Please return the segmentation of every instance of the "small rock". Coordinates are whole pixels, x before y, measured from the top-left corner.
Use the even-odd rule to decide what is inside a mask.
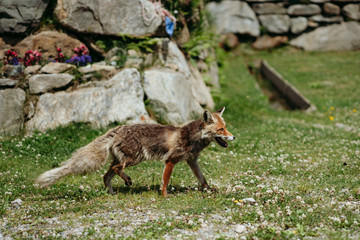
[[[317,28],[319,25],[320,24],[310,19],[308,21],[308,27],[313,28]]]
[[[17,209],[21,207],[22,203],[23,203],[21,199],[17,199],[13,201],[12,200],[11,204],[14,208],[18,208]]]
[[[220,42],[221,42],[223,48],[227,49],[231,49],[236,47],[239,43],[238,37],[235,34],[229,33],[221,36]]]
[[[310,0],[310,2],[315,3],[323,3],[331,1],[329,0]]]
[[[64,87],[68,85],[74,78],[72,75],[65,73],[61,74],[37,74],[32,76],[29,80],[29,84],[30,92],[34,94],[43,93],[49,91],[53,89]]]
[[[7,65],[3,67],[3,72],[5,77],[17,77],[23,73],[25,69],[26,68],[22,65]]]
[[[14,87],[18,81],[10,79],[0,79],[0,88],[3,87],[7,88],[8,87]]]
[[[22,129],[23,125],[23,109],[26,96],[25,95],[25,91],[19,88],[14,89],[10,89],[0,90],[0,136],[3,135],[16,134]]]
[[[55,74],[62,73],[66,72],[72,69],[73,69],[77,68],[73,65],[65,63],[55,62],[51,62],[41,68],[41,73]]]
[[[256,203],[255,199],[251,198],[247,198],[243,199],[240,201],[251,204],[252,205]]]
[[[27,75],[36,73],[41,69],[41,65],[32,65],[34,66],[30,66],[26,67],[24,72],[26,76]]]
[[[253,48],[258,49],[268,49],[276,47],[287,42],[288,41],[288,37],[286,36],[280,36],[272,37],[268,35],[264,35],[256,40],[252,45]]]
[[[345,6],[344,5],[343,11],[345,15],[351,19],[356,20],[360,20],[360,4],[349,4]]]
[[[308,25],[308,21],[306,17],[299,17],[295,18],[291,18],[291,32],[295,34],[298,34],[306,30],[306,29]]]
[[[325,13],[331,15],[339,15],[340,13],[340,7],[338,5],[328,2],[326,4],[325,2],[323,8]]]
[[[343,21],[343,17],[341,16],[325,17],[324,16],[319,14],[320,15],[317,15],[310,17],[310,21],[311,20],[315,22],[322,23],[339,23]]]
[[[287,33],[290,27],[290,19],[288,15],[277,14],[273,14],[271,15],[263,15],[259,16],[260,21],[267,31],[271,33],[281,34],[282,33]]]
[[[283,3],[257,3],[252,6],[253,10],[258,14],[286,14],[286,10]]]
[[[246,226],[242,225],[236,225],[235,228],[235,232],[239,233],[240,234],[246,231]]]
[[[319,14],[321,13],[321,9],[318,5],[314,4],[293,4],[295,5],[291,5],[288,9],[288,13],[289,15],[300,16],[306,16]]]

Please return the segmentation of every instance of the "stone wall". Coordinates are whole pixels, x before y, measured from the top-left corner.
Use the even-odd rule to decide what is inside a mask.
[[[256,48],[261,49],[273,47],[285,43],[290,39],[291,45],[309,50],[345,50],[360,49],[359,35],[360,29],[359,21],[360,19],[360,0],[341,0],[331,1],[327,0],[289,1],[263,0],[253,0],[239,1],[235,0],[233,1],[209,2],[206,7],[213,17],[212,25],[217,33],[224,35],[224,43],[234,47],[237,43],[231,35],[235,34],[237,38],[241,38],[245,36],[256,38],[256,42],[252,46]],[[309,46],[309,42],[313,42],[315,46]]]
[[[214,104],[209,87],[204,84],[203,75],[208,77],[208,84],[218,88],[217,63],[206,65],[205,61],[209,56],[215,59],[213,49],[204,49],[199,60],[203,62],[201,70],[189,62],[175,41],[169,39],[165,31],[164,18],[161,17],[159,9],[151,1],[145,0],[134,1],[122,0],[101,1],[97,0],[37,0],[31,1],[5,0],[0,2],[0,60],[7,59],[0,70],[0,136],[16,134],[23,130],[28,131],[38,130],[43,131],[74,122],[88,122],[97,126],[103,126],[113,122],[128,123],[151,122],[158,121],[171,124],[181,124],[192,119],[203,112],[203,108],[213,109]],[[81,67],[55,61],[60,51],[67,57],[74,55],[73,49],[83,45],[87,46],[96,61],[89,65]],[[10,49],[22,57],[29,50],[35,50],[41,54],[43,63],[26,67],[23,60],[18,66],[5,57],[5,52]],[[96,44],[98,39],[120,43],[121,47],[100,47]],[[141,51],[138,46],[143,42],[152,42],[146,46],[148,50]]]
[[[37,65],[26,67],[22,65],[7,65],[3,67],[3,76],[0,76],[0,136],[15,134],[22,130],[30,131],[37,130],[43,131],[74,122],[88,122],[96,126],[105,126],[113,122],[128,123],[154,122],[159,121],[174,124],[181,124],[193,119],[203,113],[203,107],[211,109],[215,106],[209,90],[205,84],[199,71],[191,65],[175,43],[165,39],[158,38],[158,45],[162,46],[164,41],[168,44],[166,60],[164,59],[161,47],[157,48],[146,57],[142,57],[140,52],[129,50],[131,56],[125,64],[127,67],[120,69],[110,65],[104,61],[77,68],[67,63],[51,62],[44,65]],[[152,64],[145,69],[143,59],[153,59]]]

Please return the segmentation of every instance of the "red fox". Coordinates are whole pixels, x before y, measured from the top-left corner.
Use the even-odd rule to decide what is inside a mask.
[[[132,185],[132,179],[123,171],[127,167],[136,165],[143,161],[154,159],[164,161],[165,165],[162,178],[161,193],[165,198],[167,195],[167,186],[175,164],[181,161],[186,161],[203,188],[210,188],[202,173],[197,162],[200,152],[212,142],[214,141],[224,148],[228,146],[227,141],[231,141],[236,138],[226,129],[226,124],[222,117],[225,107],[224,107],[213,113],[208,110],[205,110],[201,119],[193,121],[181,127],[169,126],[165,126],[157,124],[140,124],[120,126],[113,128],[87,145],[75,151],[70,159],[62,163],[60,167],[48,171],[40,175],[36,181],[41,187],[46,187],[52,185],[61,177],[71,174],[85,174],[96,170],[102,167],[110,157],[112,159],[112,163],[109,169],[103,178],[105,186],[110,194],[114,194],[111,184],[112,178],[117,174],[125,181],[125,185],[129,186]]]

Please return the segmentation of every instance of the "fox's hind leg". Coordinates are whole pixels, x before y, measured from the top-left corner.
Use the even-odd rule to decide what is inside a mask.
[[[117,174],[118,175],[125,181],[125,185],[127,186],[131,186],[132,184],[131,178],[126,174],[123,171],[124,167],[125,168],[123,163],[119,163],[119,161],[115,160],[114,160],[111,165],[108,171],[107,172],[104,176],[104,183],[106,188],[108,188],[108,192],[111,194],[114,194],[111,183],[112,178]]]
[[[124,164],[123,164],[118,163],[120,164],[118,164],[114,166],[112,166],[113,171],[117,174],[125,181],[125,185],[127,186],[131,186],[132,185],[132,181],[130,177],[126,174],[123,171],[124,167],[125,169]]]
[[[104,180],[105,188],[108,188],[108,193],[112,194],[112,195],[114,194],[111,183],[112,178],[116,175],[116,174],[112,168],[112,165],[104,176]]]

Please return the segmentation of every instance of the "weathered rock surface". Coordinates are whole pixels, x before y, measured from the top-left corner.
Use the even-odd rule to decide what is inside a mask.
[[[165,122],[173,124],[181,124],[190,120],[200,114],[203,110],[199,103],[195,101],[192,91],[192,87],[190,83],[182,73],[167,68],[151,69],[144,72],[144,90],[147,97],[150,101],[151,108],[155,113],[157,115],[160,122]]]
[[[253,48],[258,49],[268,49],[276,47],[286,43],[288,41],[288,37],[286,36],[278,36],[272,37],[268,35],[264,35],[257,39],[252,45]]]
[[[97,0],[58,0],[55,12],[56,15],[62,25],[70,29],[83,33],[93,33],[107,35],[114,35],[125,34],[135,36],[139,36],[154,35],[157,30],[162,23],[161,17],[155,13],[153,4],[145,0],[136,1],[122,0],[105,1]]]
[[[20,65],[21,64],[17,65],[5,65],[2,70],[5,77],[17,77],[23,73],[24,73],[25,68],[24,65]]]
[[[206,87],[204,82],[201,77],[199,72],[189,66],[190,65],[183,54],[174,42],[170,41],[168,43],[166,58],[164,57],[161,50],[158,54],[158,58],[160,61],[159,67],[166,67],[183,74],[186,81],[188,81],[193,93],[194,98],[191,99],[197,102],[201,105],[211,109],[214,107],[214,103],[210,93],[210,90]],[[163,43],[159,42],[159,47]],[[195,96],[203,96],[200,98]]]
[[[209,49],[204,49],[200,52],[199,57],[199,61],[197,62],[199,71],[200,71],[203,77],[204,81],[208,84],[213,88],[220,88],[218,68],[217,62],[215,61],[216,57],[216,53],[214,48],[207,48]],[[199,63],[201,64],[202,61],[204,66],[203,71],[201,71],[199,67]],[[205,63],[206,59],[212,59],[209,64]]]
[[[43,14],[47,7],[49,0],[33,0],[29,1],[19,0],[2,0],[0,3],[0,34],[8,33],[11,34],[24,34],[31,28],[37,27]]]
[[[310,2],[315,3],[323,3],[331,1],[329,0],[310,0]]]
[[[73,65],[65,63],[55,62],[51,62],[45,65],[45,66],[40,69],[41,73],[53,74],[62,73],[66,72],[72,69],[73,69],[77,68]]]
[[[311,15],[320,14],[321,13],[321,9],[318,5],[314,4],[294,4],[296,5],[291,5],[288,9],[288,13],[289,15],[300,16],[307,16]]]
[[[41,68],[41,65],[32,65],[34,66],[30,66],[26,67],[24,71],[25,75],[33,74],[38,72]]]
[[[340,13],[340,7],[338,5],[328,2],[326,3],[324,3],[323,8],[324,12],[329,15],[339,15]]]
[[[189,64],[192,77],[190,79],[189,78],[192,91],[192,93],[194,97],[196,102],[197,102],[202,106],[211,109],[213,109],[215,104],[210,93],[209,89],[205,84],[201,74],[198,69],[194,66]]]
[[[295,18],[291,18],[291,32],[295,34],[298,34],[306,30],[306,29],[308,25],[308,21],[306,17],[299,17]]]
[[[276,34],[286,33],[289,31],[290,25],[290,17],[287,15],[275,14],[271,14],[273,15],[263,15],[259,16],[260,21],[267,31],[271,33],[278,33]]]
[[[5,88],[14,87],[17,83],[18,81],[10,79],[0,79],[0,88]]]
[[[354,22],[347,22],[340,24],[336,24],[324,27],[317,28],[317,29],[309,33],[304,34],[294,39],[290,42],[292,46],[302,48],[308,51],[338,51],[355,50],[360,49],[360,23]]]
[[[141,85],[140,73],[135,69],[125,69],[117,74],[109,80],[105,81],[99,81],[93,82],[79,86],[79,90],[68,92],[47,93],[40,96],[34,117],[28,121],[26,125],[28,130],[38,129],[42,131],[48,129],[52,129],[58,126],[68,124],[72,122],[90,122],[96,125],[106,125],[113,122],[135,123],[148,119],[148,115],[143,102],[144,94]]]
[[[107,80],[114,76],[114,75],[120,71],[113,66],[106,65],[99,63],[94,63],[94,64],[83,67],[78,68],[79,72],[83,73],[83,80],[89,81],[92,80]]]
[[[25,100],[25,92],[20,89],[7,89],[5,90],[0,90],[0,135],[10,135],[18,133],[22,129],[23,125],[23,108]]]
[[[3,59],[5,55],[6,50],[7,50],[11,49],[10,45],[6,44],[2,38],[0,38],[0,59]]]
[[[34,94],[44,93],[49,91],[55,89],[67,86],[74,78],[75,77],[71,75],[66,73],[61,73],[63,74],[37,74],[30,77],[29,82],[29,88],[31,93]]]
[[[14,48],[20,56],[24,56],[25,52],[30,49],[31,50],[37,50],[42,53],[42,59],[46,60],[50,57],[54,57],[58,55],[56,50],[58,46],[61,48],[64,55],[69,56],[74,55],[72,50],[76,47],[78,47],[83,44],[78,40],[67,35],[67,34],[54,31],[44,31],[37,34],[29,36],[17,44]]]
[[[309,18],[310,20],[318,23],[339,23],[343,21],[343,17],[342,16],[338,16],[326,17],[322,15],[314,15]]]
[[[257,14],[286,14],[287,10],[284,8],[284,4],[282,3],[256,3],[258,4],[254,4],[252,7]]]
[[[356,20],[360,20],[360,4],[347,4],[349,5],[345,5],[343,9],[344,14],[351,19]]]
[[[216,32],[220,34],[232,33],[245,34],[256,37],[260,35],[260,30],[258,21],[255,14],[246,2],[240,1],[223,1],[219,3],[211,2],[206,5],[206,10],[215,18],[215,24],[214,22]]]

